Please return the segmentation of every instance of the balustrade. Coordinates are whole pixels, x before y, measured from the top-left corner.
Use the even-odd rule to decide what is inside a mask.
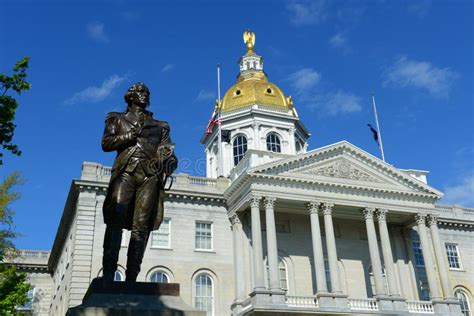
[[[378,311],[378,305],[376,300],[374,299],[369,298],[365,299],[349,299],[349,305],[351,310],[357,310],[374,311]]]
[[[293,296],[287,295],[286,298],[286,302],[288,306],[293,307],[300,307],[315,308],[319,307],[318,304],[317,298],[314,296]]]
[[[434,313],[433,305],[431,302],[427,301],[407,301],[408,311],[414,313]]]

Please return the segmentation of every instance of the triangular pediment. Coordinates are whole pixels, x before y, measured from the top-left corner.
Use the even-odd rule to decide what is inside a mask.
[[[373,188],[392,191],[397,191],[401,193],[409,193],[424,194],[441,197],[443,193],[412,177],[402,170],[398,169],[391,165],[347,142],[343,141],[335,144],[320,148],[304,154],[270,163],[248,170],[249,173],[255,174],[276,176],[281,179],[311,181],[333,185],[349,186],[353,188]]]

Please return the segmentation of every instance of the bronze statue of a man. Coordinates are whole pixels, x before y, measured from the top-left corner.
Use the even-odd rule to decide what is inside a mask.
[[[103,207],[104,220],[107,225],[104,238],[103,269],[103,279],[107,282],[113,281],[117,265],[122,236],[122,229],[132,230],[127,256],[126,282],[135,282],[140,268],[150,232],[159,228],[163,218],[164,178],[172,174],[178,165],[170,138],[170,129],[167,122],[154,120],[151,112],[146,110],[150,102],[150,91],[143,83],[136,83],[130,87],[124,97],[128,105],[126,113],[112,112],[107,115],[104,134],[102,140],[102,149],[107,152],[116,151],[117,155],[112,168],[112,172],[107,194]]]

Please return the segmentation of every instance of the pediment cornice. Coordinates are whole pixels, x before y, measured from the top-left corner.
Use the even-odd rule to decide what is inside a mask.
[[[234,196],[240,195],[239,191],[243,186],[263,181],[270,182],[274,185],[290,187],[294,185],[321,190],[336,190],[341,193],[351,195],[380,195],[399,200],[416,201],[432,203],[436,202],[443,194],[437,190],[416,179],[347,142],[345,141],[318,149],[302,155],[286,158],[257,167],[251,168],[234,181],[225,193],[225,197],[230,203]]]

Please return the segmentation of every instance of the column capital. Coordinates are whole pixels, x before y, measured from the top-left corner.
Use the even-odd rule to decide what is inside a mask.
[[[427,217],[427,222],[429,227],[433,226],[437,226],[438,218],[439,216],[435,214],[429,214]]]
[[[369,220],[373,219],[374,211],[375,213],[375,208],[371,207],[367,207],[363,209],[362,212],[363,215],[366,220],[371,219]]]
[[[236,225],[241,224],[241,221],[238,215],[236,214],[234,214],[230,216],[230,219],[232,226]]]
[[[331,215],[333,210],[334,204],[332,203],[327,202],[323,202],[322,204],[321,202],[321,207],[323,215]]]
[[[265,207],[268,208],[273,208],[274,206],[274,202],[275,204],[276,198],[274,197],[265,197],[264,199]]]
[[[262,197],[261,196],[253,195],[250,198],[250,206],[253,207],[258,207],[260,206],[260,202],[262,199]]]
[[[388,210],[386,209],[378,209],[376,213],[378,221],[386,221],[386,216],[388,212]]]
[[[419,225],[426,225],[426,214],[422,213],[419,213],[415,215],[415,220],[418,226]]]
[[[307,203],[306,204],[308,211],[308,213],[311,214],[315,213],[318,214],[320,208],[321,202],[317,201],[311,201]]]

